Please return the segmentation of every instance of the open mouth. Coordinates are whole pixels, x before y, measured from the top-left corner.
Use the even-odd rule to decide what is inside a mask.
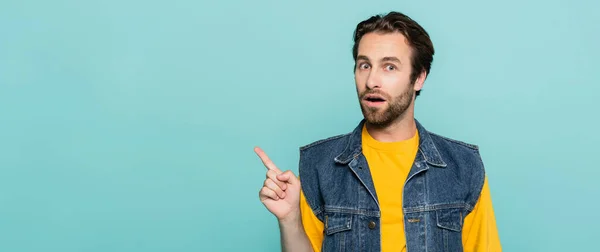
[[[370,102],[384,102],[385,100],[385,99],[378,97],[367,97],[366,100]]]
[[[366,100],[367,105],[369,105],[373,106],[382,104],[386,101],[382,96],[378,95],[368,95],[364,97],[365,102]]]

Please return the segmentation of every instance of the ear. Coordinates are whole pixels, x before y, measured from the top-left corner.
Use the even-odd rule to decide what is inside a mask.
[[[418,91],[422,89],[424,84],[425,78],[426,80],[427,75],[425,70],[423,70],[419,75],[415,81],[414,86],[415,87],[413,87],[415,91]]]

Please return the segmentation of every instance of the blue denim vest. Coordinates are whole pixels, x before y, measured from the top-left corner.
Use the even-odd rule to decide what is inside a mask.
[[[484,182],[484,168],[477,146],[450,139],[429,132],[416,120],[419,137],[419,149],[406,181],[397,181],[404,184],[403,199],[404,220],[407,252],[463,251],[461,231],[464,219],[472,210],[478,199]],[[323,252],[344,251],[381,251],[380,212],[377,196],[367,162],[362,152],[361,130],[365,121],[363,119],[353,132],[317,141],[300,148],[299,174],[302,188],[307,201],[314,213],[324,224]]]

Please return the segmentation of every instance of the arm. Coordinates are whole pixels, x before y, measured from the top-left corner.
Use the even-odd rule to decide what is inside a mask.
[[[502,250],[496,223],[487,177],[486,176],[481,194],[473,210],[465,219],[462,236],[464,249],[465,252],[501,252]]]
[[[282,251],[285,252],[313,252],[311,245],[307,236],[304,230],[301,217],[299,213],[293,217],[295,218],[288,220],[280,220],[279,223],[281,239]]]

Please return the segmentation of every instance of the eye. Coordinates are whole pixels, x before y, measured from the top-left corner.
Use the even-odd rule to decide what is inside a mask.
[[[361,62],[358,66],[359,69],[369,69],[370,67],[370,65],[368,63],[364,62],[362,64]]]
[[[387,71],[391,71],[396,70],[396,67],[393,65],[386,65],[385,68]]]

